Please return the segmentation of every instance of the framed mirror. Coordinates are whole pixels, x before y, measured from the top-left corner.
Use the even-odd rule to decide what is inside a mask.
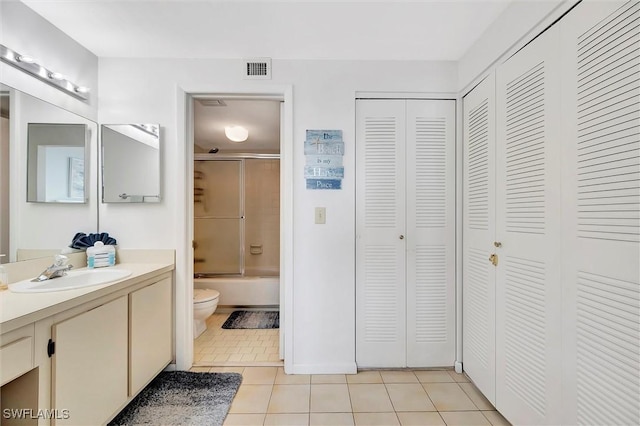
[[[27,132],[28,155],[27,162],[27,201],[45,203],[87,203],[86,188],[88,184],[87,174],[84,167],[88,165],[87,151],[88,135],[87,124],[47,123],[28,123]]]
[[[102,169],[102,203],[147,203],[160,201],[160,128],[159,124],[116,124],[114,125],[101,125]]]

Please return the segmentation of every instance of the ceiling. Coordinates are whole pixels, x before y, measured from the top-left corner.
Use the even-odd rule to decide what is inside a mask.
[[[207,152],[213,148],[218,148],[220,153],[240,152],[245,153],[278,153],[280,145],[280,101],[274,100],[247,100],[223,99],[224,106],[207,106],[213,99],[194,100],[194,128],[195,152]],[[245,142],[235,143],[227,139],[224,132],[224,126],[240,125],[248,129],[249,137]]]
[[[380,0],[322,1],[292,0],[285,1],[261,0],[22,0],[30,7],[99,57],[184,58],[232,58],[269,57],[277,59],[394,60],[458,60],[507,6],[512,0]]]
[[[349,1],[263,0],[21,0],[28,6],[99,57],[174,58],[236,58],[269,57],[276,59],[377,60],[459,60],[487,28],[513,0],[353,0]],[[279,149],[279,102],[273,101],[225,100],[225,107],[206,107],[195,101],[195,152],[206,152],[214,147],[222,152],[273,152]],[[249,130],[249,139],[242,143],[231,143],[224,135],[225,125],[242,125]]]

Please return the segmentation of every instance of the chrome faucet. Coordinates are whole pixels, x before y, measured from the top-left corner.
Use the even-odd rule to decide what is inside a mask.
[[[69,270],[74,267],[68,263],[68,257],[63,255],[56,255],[54,259],[54,263],[46,269],[37,277],[31,280],[33,282],[39,282],[65,276]]]

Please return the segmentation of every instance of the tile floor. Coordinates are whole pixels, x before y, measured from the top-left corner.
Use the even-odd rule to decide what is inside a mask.
[[[441,425],[510,425],[507,421],[502,417],[466,377],[449,370],[436,371],[432,370],[363,371],[355,375],[285,375],[282,367],[194,367],[193,371],[214,372],[237,372],[243,374],[243,382],[236,395],[226,419],[224,425],[368,425],[414,425],[418,426]]]
[[[283,364],[279,357],[279,329],[258,330],[253,329],[245,330],[230,330],[220,328],[232,312],[221,313],[215,312],[207,321],[207,330],[194,341],[194,366],[279,366]]]

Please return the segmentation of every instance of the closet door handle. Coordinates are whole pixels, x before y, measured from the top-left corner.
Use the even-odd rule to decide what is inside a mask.
[[[399,238],[401,240],[403,240],[405,238],[404,235],[400,235]]]

